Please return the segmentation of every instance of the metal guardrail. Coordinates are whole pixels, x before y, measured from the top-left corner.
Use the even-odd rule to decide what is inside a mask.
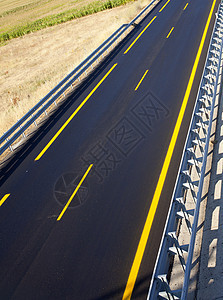
[[[147,300],[162,299],[179,299],[183,300],[187,299],[188,289],[197,228],[201,198],[208,152],[215,101],[219,80],[222,56],[223,42],[223,0],[219,7],[206,61],[200,86],[194,109],[193,116],[191,120],[190,127],[187,137],[175,187],[164,231],[151,282]],[[170,267],[173,261],[173,256],[178,258],[183,270],[184,276],[184,282],[181,290],[171,290],[170,285]],[[183,219],[188,229],[188,233],[190,236],[190,241],[189,245],[181,245],[178,238],[179,224]],[[188,194],[194,200],[194,209],[190,210],[186,209],[186,198]]]
[[[36,120],[45,113],[47,115],[46,110],[53,104],[57,105],[56,101],[63,95],[65,96],[65,92],[69,89],[76,80],[80,80],[80,76],[90,68],[93,69],[92,64],[96,62],[102,56],[104,59],[104,53],[120,39],[122,38],[123,34],[127,34],[131,26],[135,25],[135,22],[138,21],[157,0],[153,0],[150,4],[145,7],[129,24],[124,24],[119,28],[105,41],[94,51],[82,62],[69,74],[53,89],[43,98],[27,113],[13,126],[5,133],[0,138],[0,155],[2,155],[8,148],[12,151],[14,150],[12,145],[22,134],[25,138],[25,132],[33,123],[37,126]]]

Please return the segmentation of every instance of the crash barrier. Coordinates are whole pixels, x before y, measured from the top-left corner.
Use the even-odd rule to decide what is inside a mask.
[[[218,10],[204,69],[190,125],[181,161],[169,211],[152,278],[147,299],[179,299],[183,300],[187,299],[194,248],[197,229],[198,219],[208,153],[216,95],[219,94],[219,83],[221,79],[221,66],[223,38],[223,2],[221,2]],[[171,267],[176,256],[179,261],[183,271],[184,277],[181,290],[172,290],[170,286],[171,278]],[[183,219],[186,225],[189,237],[189,244],[180,244],[179,237],[180,225]],[[187,198],[192,199],[194,204],[192,208],[187,209]]]
[[[37,121],[41,119],[44,115],[47,115],[47,110],[53,106],[57,106],[59,100],[63,99],[66,95],[68,93],[74,89],[75,82],[80,82],[80,78],[83,74],[87,75],[87,71],[93,69],[93,63],[99,63],[99,59],[104,57],[109,50],[113,49],[116,44],[125,38],[125,37],[129,32],[136,24],[135,22],[138,22],[143,19],[150,8],[157,3],[163,0],[153,0],[128,24],[124,24],[119,28],[105,41],[83,61],[69,74],[54,88],[42,99],[27,113],[15,124],[5,133],[0,138],[0,157],[8,148],[12,153],[20,143],[21,137],[23,141],[29,132],[30,126],[37,126],[39,125]]]

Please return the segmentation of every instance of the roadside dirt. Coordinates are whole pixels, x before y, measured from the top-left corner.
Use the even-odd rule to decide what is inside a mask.
[[[133,3],[107,11],[102,12],[63,24],[50,28],[12,40],[4,46],[0,47],[0,136],[7,130],[44,96],[110,35],[121,25],[128,22],[144,7],[148,4],[148,1],[138,1]]]

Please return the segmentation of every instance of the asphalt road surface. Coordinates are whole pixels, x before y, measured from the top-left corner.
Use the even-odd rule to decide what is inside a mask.
[[[169,0],[160,2],[142,22],[136,25],[133,31],[67,100],[42,126],[40,130],[16,154],[1,171],[0,208],[0,299],[75,299],[79,300],[108,299],[146,299],[150,281],[161,237],[192,112],[219,1],[201,0]],[[178,135],[157,204],[153,209],[155,217],[150,219],[151,226],[144,230],[161,172],[173,134],[199,48],[202,50]],[[203,47],[200,46],[205,27],[209,29]],[[211,15],[212,4],[215,9]],[[207,27],[208,17],[211,21]]]

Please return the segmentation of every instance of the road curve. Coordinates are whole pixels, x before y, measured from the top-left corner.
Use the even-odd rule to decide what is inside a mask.
[[[0,175],[0,267],[0,293],[2,299],[123,299],[146,299],[150,281],[166,217],[199,83],[216,12],[220,0],[166,0],[160,2],[142,22],[135,25],[133,32],[120,44],[72,95],[49,118],[27,143],[2,169]],[[144,227],[174,131],[199,49],[202,50],[198,63],[178,135],[157,204],[154,210],[155,216],[150,229],[144,232]],[[144,246],[139,245],[140,239],[144,241]],[[201,48],[202,37],[206,38]],[[205,27],[208,33],[204,37]],[[136,257],[138,250],[141,254]]]

